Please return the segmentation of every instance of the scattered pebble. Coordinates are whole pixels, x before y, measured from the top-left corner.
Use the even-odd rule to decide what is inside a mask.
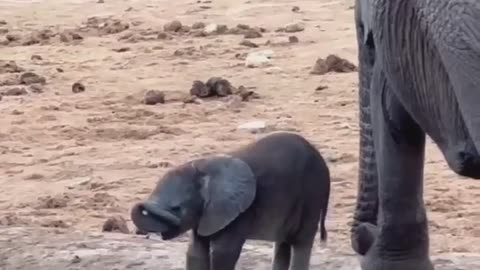
[[[105,1],[103,0],[98,0],[97,3],[105,3]]]
[[[253,133],[258,133],[264,131],[266,128],[266,122],[264,121],[251,121],[253,122],[248,122],[240,125],[236,128],[240,130],[245,130],[250,132]]]
[[[289,36],[289,42],[292,43],[298,43],[299,41],[299,40],[297,36]]]
[[[283,71],[280,67],[276,66],[271,66],[273,67],[269,67],[265,69],[265,72],[268,74],[274,74],[281,73]]]
[[[262,34],[260,32],[253,29],[252,29],[248,31],[244,34],[244,38],[247,39],[251,39],[258,38],[262,37]]]
[[[32,55],[31,58],[31,60],[43,60],[43,58],[39,55]]]
[[[225,25],[220,25],[212,23],[207,25],[206,25],[203,30],[203,34],[208,35],[219,34],[223,34],[227,32],[228,31],[228,27]]]
[[[251,99],[257,99],[261,97],[255,92],[251,90],[246,89],[244,86],[239,86],[238,89],[237,95],[240,96],[242,101],[247,101]]]
[[[1,21],[0,19],[0,25],[5,25],[8,23],[6,21],[2,19]]]
[[[27,85],[41,83],[39,84],[44,84],[46,83],[46,79],[44,77],[32,72],[24,72],[20,77],[20,82]]]
[[[27,175],[23,178],[26,180],[37,180],[44,179],[45,177],[44,175],[37,173],[33,173],[28,175]],[[17,114],[19,113],[14,113]]]
[[[164,31],[169,32],[177,32],[181,30],[183,25],[182,24],[180,21],[176,20],[169,22],[164,25]]]
[[[292,12],[299,12],[300,11],[300,7],[296,6],[293,6],[292,8]]]
[[[221,97],[231,95],[233,92],[232,86],[229,81],[220,77],[211,77],[206,83],[207,88],[211,88],[210,89],[211,94],[216,95]]]
[[[201,97],[201,98],[210,96],[210,90],[206,85],[206,84],[199,80],[194,80],[192,86],[190,90],[190,94],[194,96]]]
[[[16,62],[12,61],[6,61],[0,60],[0,74],[3,73],[15,73],[24,72],[25,70],[25,69],[17,65]]]
[[[120,47],[122,48],[118,48],[112,49],[113,51],[121,53],[122,52],[126,52],[131,50],[131,48],[127,47]]]
[[[30,92],[35,93],[43,93],[44,91],[44,89],[42,84],[36,83],[37,84],[33,84],[29,85],[29,88]]]
[[[321,86],[316,87],[315,91],[320,91],[324,90],[328,88],[328,86],[323,85],[319,85]]]
[[[144,100],[144,104],[149,105],[155,105],[159,103],[163,104],[164,102],[165,104],[165,95],[162,91],[156,90],[148,90],[145,94]]]
[[[17,34],[8,34],[4,37],[8,40],[6,41],[12,42],[21,40],[21,36]]]
[[[259,45],[249,40],[244,40],[240,42],[240,45],[252,48],[256,48],[260,46]]]
[[[75,93],[80,93],[85,91],[86,89],[86,88],[83,84],[79,82],[75,82],[72,86],[72,92]]]
[[[9,88],[5,89],[2,94],[5,96],[19,96],[28,94],[27,90],[23,87],[13,87]]]
[[[65,71],[61,68],[58,67],[56,68],[57,72],[63,73]]]
[[[158,32],[157,39],[162,40],[168,40],[173,38],[168,34],[165,32],[160,32],[159,34]]]
[[[284,31],[288,33],[292,33],[304,31],[305,27],[304,24],[300,23],[291,23],[293,24],[289,24],[284,27]]]
[[[270,60],[273,54],[273,51],[267,50],[266,51],[262,51],[254,52],[248,54],[245,60],[245,66],[251,68],[269,66],[271,65],[271,60]]]
[[[61,42],[68,43],[74,41],[80,41],[84,39],[83,36],[75,32],[69,31],[65,31],[62,33],[60,33],[59,37]]]
[[[193,29],[201,29],[205,28],[206,24],[205,26],[205,23],[201,22],[197,22],[195,23],[190,27]]]
[[[78,256],[76,255],[72,258],[71,263],[72,264],[77,264],[81,262],[81,258]]]
[[[128,228],[126,220],[123,217],[119,216],[112,216],[106,220],[102,227],[102,232],[118,232],[126,234],[129,234],[130,232]]]
[[[333,72],[342,73],[353,72],[357,70],[357,67],[352,63],[345,59],[339,57],[339,56],[333,54],[329,54],[326,59],[320,58],[316,61],[310,73],[317,75],[321,75],[325,74],[329,72]]]

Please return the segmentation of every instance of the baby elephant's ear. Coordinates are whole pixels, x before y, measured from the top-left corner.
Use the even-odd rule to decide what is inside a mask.
[[[201,236],[207,236],[219,231],[225,227],[236,218],[250,206],[255,198],[256,190],[256,180],[250,167],[242,160],[228,156],[216,156],[211,158],[200,160],[197,164],[193,164],[203,175],[201,180],[202,190],[202,195],[204,199],[204,207],[197,231]]]

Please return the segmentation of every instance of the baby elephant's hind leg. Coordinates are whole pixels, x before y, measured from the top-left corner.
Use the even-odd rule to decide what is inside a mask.
[[[293,251],[292,262],[291,270],[309,270],[310,260],[313,244],[313,239],[310,241],[304,241],[296,243],[292,246]]]
[[[283,242],[276,242],[275,244],[273,258],[272,266],[272,270],[287,270],[289,269],[291,254],[291,245],[287,243]]]

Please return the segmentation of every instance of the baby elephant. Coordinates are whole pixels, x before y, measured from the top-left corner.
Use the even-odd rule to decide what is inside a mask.
[[[285,132],[271,134],[226,155],[220,155],[191,161],[167,172],[157,184],[151,195],[143,202],[135,204],[131,212],[131,218],[140,231],[159,233],[165,241],[193,229],[187,253],[186,270],[233,270],[237,262],[246,239],[275,241],[273,270],[308,270],[313,243],[320,224],[320,240],[325,243],[327,236],[325,224],[330,192],[330,172],[320,153],[302,136]]]

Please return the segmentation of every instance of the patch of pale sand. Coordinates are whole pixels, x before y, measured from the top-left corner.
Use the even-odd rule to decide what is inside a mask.
[[[316,145],[328,160],[333,179],[331,200],[327,224],[330,235],[329,243],[339,250],[349,250],[349,227],[355,202],[358,152],[357,73],[332,73],[311,76],[310,71],[315,59],[335,53],[356,63],[356,53],[352,1],[243,1],[219,0],[208,3],[193,1],[108,1],[100,5],[94,1],[50,0],[28,3],[24,1],[0,1],[0,18],[5,20],[11,33],[27,34],[48,27],[57,32],[80,27],[90,16],[112,16],[132,25],[128,30],[112,35],[87,35],[81,43],[48,42],[43,45],[0,47],[2,58],[45,76],[48,82],[44,93],[4,98],[0,103],[0,137],[2,141],[0,160],[0,213],[2,222],[12,225],[47,226],[64,226],[80,230],[99,231],[105,218],[116,213],[127,217],[130,206],[148,194],[160,175],[169,168],[202,154],[226,151],[247,143],[259,136],[236,130],[237,125],[256,119],[265,120],[268,125],[299,131]],[[439,151],[430,143],[427,150],[426,183],[426,202],[429,209],[432,252],[463,251],[479,252],[480,232],[477,227],[480,211],[474,206],[479,202],[480,184],[471,180],[462,181],[448,169]],[[154,106],[142,105],[140,101],[147,88],[175,92],[166,95],[181,95],[189,91],[193,79],[206,80],[213,76],[223,76],[237,86],[254,87],[261,98],[240,104],[222,99],[204,102],[198,105],[175,102]],[[242,38],[236,34],[205,37],[177,36],[170,40],[140,40],[134,43],[117,40],[127,32],[142,37],[145,33],[161,30],[164,23],[175,18],[189,25],[198,21],[234,26],[239,23],[265,27],[268,31],[263,37],[251,40],[261,45],[257,50],[239,45]],[[246,68],[236,55],[268,48],[274,51],[273,64],[280,69]],[[306,27],[305,31],[289,34],[274,32],[276,28],[292,22],[303,22]],[[285,37],[296,35],[301,42],[284,46],[263,45],[269,40]],[[62,198],[66,203],[54,209],[44,209],[47,196]],[[71,85],[80,80],[86,85],[86,92],[78,94],[71,93]],[[175,56],[174,51],[195,47],[192,55]],[[129,47],[130,51],[119,53],[111,49]],[[33,54],[41,55],[42,61],[31,61]],[[300,6],[300,12],[291,12],[293,6]],[[314,91],[320,85],[327,86],[324,90]]]

